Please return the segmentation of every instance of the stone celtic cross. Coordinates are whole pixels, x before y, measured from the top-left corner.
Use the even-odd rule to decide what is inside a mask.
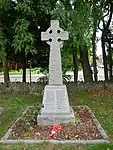
[[[43,101],[42,103],[44,107],[42,108],[41,109],[40,113],[37,117],[37,123],[40,125],[52,125],[56,124],[67,123],[71,122],[74,123],[75,121],[73,110],[70,106],[69,103],[67,90],[66,85],[63,85],[62,76],[61,56],[60,48],[63,46],[63,42],[64,40],[68,40],[68,32],[59,27],[59,21],[57,20],[51,20],[51,25],[47,30],[46,32],[42,32],[41,35],[41,39],[42,41],[46,41],[50,46],[49,68],[49,85],[46,85],[44,90]]]
[[[59,27],[59,21],[57,20],[51,20],[51,25],[47,30],[46,32],[42,32],[41,35],[41,39],[42,41],[46,41],[50,46],[50,50],[49,65],[49,85],[61,85],[63,84],[62,77],[62,73],[61,58],[61,54],[60,49],[63,45],[63,41],[66,40],[68,40],[68,32],[63,30],[63,29]]]

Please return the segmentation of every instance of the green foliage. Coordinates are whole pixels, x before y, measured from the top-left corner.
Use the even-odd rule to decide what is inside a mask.
[[[97,21],[102,20],[103,16],[103,14],[101,5],[102,1],[101,3],[100,0],[93,0],[94,2],[93,1],[92,14],[92,19],[94,19],[99,20]],[[93,24],[93,20],[92,21]]]
[[[78,7],[77,7],[75,3],[75,7],[73,10],[70,6],[70,10],[65,7],[64,3],[57,4],[55,9],[52,12],[52,18],[57,19],[59,19],[61,24],[64,29],[68,31],[70,36],[70,41],[69,39],[68,45],[70,42],[70,48],[73,44],[73,47],[78,47],[82,45],[83,44],[84,46],[84,42],[88,42],[86,41],[90,38],[89,34],[90,36],[91,24],[91,8],[89,4],[90,3],[83,3],[81,2]]]
[[[11,0],[0,0],[0,9],[4,9],[2,10],[7,11],[10,7]]]
[[[41,113],[40,112],[41,108],[45,107],[40,103],[42,103],[41,100],[42,96],[42,92],[35,92],[31,94],[34,95],[38,100],[38,102],[33,104],[33,106],[29,108],[27,112],[24,114],[23,115],[21,119],[23,119],[21,120],[25,122],[23,123],[25,123],[27,128],[29,128],[30,132],[32,130],[32,126],[33,124],[37,124],[37,115]],[[28,132],[24,133],[27,135],[30,133]]]
[[[18,2],[16,8],[19,13],[21,13],[22,16],[30,15],[34,15],[35,16],[36,15],[34,10],[32,6],[33,6],[33,1],[29,0],[25,0],[22,2]]]
[[[62,53],[62,70],[64,75],[67,71],[71,71],[73,68],[72,69],[73,63],[72,56],[69,52],[65,52],[65,49]]]
[[[4,36],[2,28],[0,26],[0,59],[2,59],[5,55],[5,50],[7,42],[6,38]]]
[[[51,12],[54,8],[57,1],[58,0],[47,0],[49,1],[45,0],[39,0],[37,4],[37,8],[41,10],[40,11],[44,12],[46,14],[50,14]]]
[[[43,76],[45,77],[41,77],[37,79],[37,82],[40,83],[48,83],[49,77],[48,79],[48,75]]]
[[[74,114],[75,118],[75,124],[77,124],[81,122],[80,119],[79,115],[75,112]]]
[[[12,108],[14,114],[15,112],[16,114],[16,111],[24,106],[23,101],[22,99],[15,96],[14,95],[14,99],[12,107],[13,109]]]
[[[16,53],[19,52],[24,51],[27,56],[28,53],[35,54],[36,54],[37,50],[36,52],[35,45],[35,39],[34,35],[32,35],[29,31],[29,27],[30,23],[27,18],[28,18],[29,15],[34,16],[36,15],[34,10],[33,9],[32,4],[33,6],[33,1],[29,0],[25,0],[21,2],[17,2],[16,9],[19,15],[14,25],[15,33],[13,42],[12,46],[14,47]]]
[[[32,128],[32,124],[36,124],[37,118],[38,113],[36,112],[39,110],[34,110],[34,108],[28,108],[30,109],[26,112],[27,113],[23,115],[21,119],[25,124],[27,128],[31,129]]]
[[[15,34],[12,46],[14,46],[15,51],[16,53],[18,52],[25,51],[25,54],[28,54],[29,52],[33,54],[36,53],[36,50],[34,46],[35,46],[34,41],[34,37],[31,33],[30,34],[28,30],[29,22],[27,20],[23,19],[18,19],[16,22],[14,28],[15,26]]]
[[[75,52],[76,51],[78,58],[79,56],[79,51],[81,46],[83,50],[84,45],[87,45],[89,51],[91,47],[91,32],[92,26],[91,19],[92,21],[91,14],[91,8],[90,3],[81,1],[76,1],[71,5],[69,0],[67,1],[60,1],[60,3],[57,3],[55,8],[54,9],[51,13],[53,19],[57,19],[60,20],[61,27],[69,32],[69,40],[65,42],[64,46],[63,57],[68,59],[62,59],[63,61],[63,69],[66,70],[72,70],[73,62],[72,57]],[[69,56],[71,57],[70,61],[67,60],[69,60]],[[67,5],[68,2],[68,7]]]
[[[13,32],[12,27],[15,20],[14,18],[15,12],[14,14],[14,9],[12,3],[12,1],[10,0],[1,0],[0,3],[0,58],[2,61],[2,62],[4,61],[4,57],[6,57],[7,60],[7,56],[10,57],[9,54],[12,54],[11,44],[12,40]]]

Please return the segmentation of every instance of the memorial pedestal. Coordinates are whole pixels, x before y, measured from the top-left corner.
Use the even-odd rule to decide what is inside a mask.
[[[45,88],[44,92],[43,101],[43,106],[45,107],[41,108],[41,114],[37,116],[37,123],[40,125],[50,125],[66,123],[71,123],[69,122],[74,123],[75,121],[75,119],[74,114],[72,109],[69,105],[67,90],[66,85],[47,85]]]

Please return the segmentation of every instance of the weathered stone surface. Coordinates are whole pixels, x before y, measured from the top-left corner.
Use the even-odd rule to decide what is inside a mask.
[[[37,120],[39,125],[47,125],[58,124],[65,123],[74,122],[75,119],[74,114],[72,109],[69,105],[67,90],[65,85],[57,86],[47,85],[45,88],[44,92],[43,101],[44,108],[41,109],[41,115],[38,115]]]
[[[42,41],[46,41],[50,46],[50,51],[49,68],[49,85],[61,85],[63,83],[62,78],[62,74],[61,59],[61,55],[60,48],[62,47],[63,43],[64,40],[68,40],[68,32],[63,30],[63,29],[59,27],[59,21],[57,20],[51,20],[51,24],[50,28],[48,28],[46,32],[42,32],[41,35],[41,37]]]
[[[0,116],[2,116],[4,111],[4,110],[1,106],[0,108]]]
[[[68,40],[68,33],[69,32],[65,31],[59,27],[59,21],[57,20],[51,20],[51,25],[46,32],[42,32],[41,34],[41,38],[42,40],[47,42],[50,46],[50,50],[49,69],[49,85],[46,86],[44,91],[43,102],[44,108],[41,109],[41,115],[38,115],[37,120],[38,124],[41,125],[48,125],[65,123],[74,122],[75,120],[74,114],[72,110],[69,105],[67,90],[65,85],[61,85],[63,84],[62,75],[61,54],[60,49],[63,45],[63,41],[66,40]]]

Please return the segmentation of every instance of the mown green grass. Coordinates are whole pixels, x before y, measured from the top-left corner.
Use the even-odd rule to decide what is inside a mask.
[[[12,144],[14,145],[8,144],[0,144],[0,150],[113,150],[113,144],[104,144],[89,146],[84,146],[70,145],[72,146],[68,145],[54,145],[46,143],[40,144],[24,144],[21,143],[17,144]]]
[[[71,93],[71,96],[73,100],[73,105],[79,106],[80,105],[85,105],[89,106],[102,126],[105,130],[109,136],[111,141],[113,142],[113,114],[112,116],[113,112],[113,95],[112,93],[110,94],[105,93],[107,94],[102,93],[104,94],[94,94],[93,92],[89,91],[87,92],[77,92],[77,93],[75,92]]]
[[[9,75],[22,75],[22,70],[16,71],[18,70],[10,70],[9,73]],[[40,72],[40,68],[33,68],[32,70],[31,68],[31,73],[34,74],[39,74]],[[26,70],[26,74],[29,74],[30,73],[30,69],[28,67]],[[0,75],[4,75],[4,72],[0,72]]]
[[[70,94],[72,101],[72,105],[76,106],[85,105],[89,106],[106,132],[110,138],[111,144],[88,145],[84,146],[74,145],[54,145],[45,143],[41,144],[22,144],[6,145],[0,144],[0,150],[48,150],[53,148],[55,150],[60,150],[58,149],[65,150],[113,150],[113,95],[111,94],[95,94],[90,91],[86,91],[82,92],[71,92]],[[0,119],[0,138],[2,137],[7,130],[17,118],[18,117],[20,116],[22,112],[28,105],[32,105],[40,103],[40,101],[42,98],[39,93],[38,96],[36,93],[31,95],[27,93],[25,94],[20,93],[16,94],[8,93],[0,93],[0,106],[4,107],[5,111],[4,110],[4,114]]]
[[[6,93],[0,93],[0,106],[4,108],[4,114],[1,118],[0,116],[0,138],[2,137],[7,130],[17,118],[18,117],[22,114],[22,112],[26,107],[35,103],[37,103],[37,99],[38,100],[36,95],[34,93],[33,95],[25,94],[27,95],[19,93],[18,94]]]

